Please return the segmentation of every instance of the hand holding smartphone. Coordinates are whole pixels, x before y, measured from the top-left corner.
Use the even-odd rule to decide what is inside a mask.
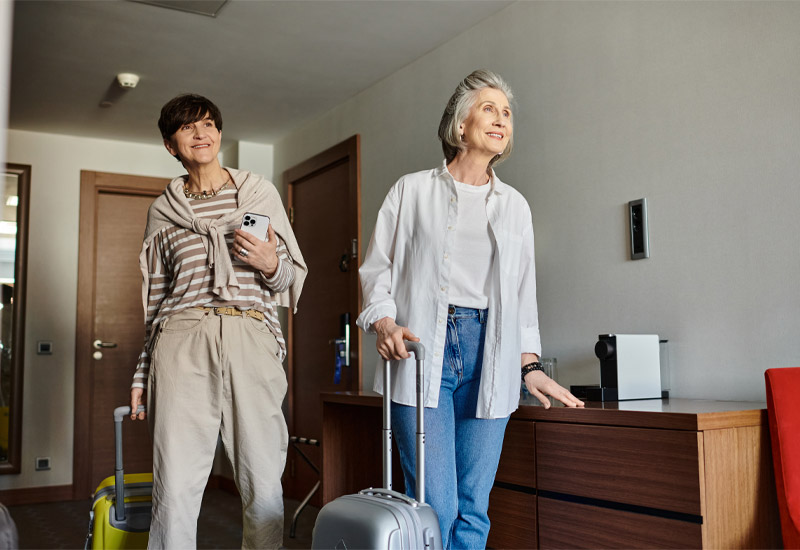
[[[240,229],[255,236],[262,241],[268,241],[268,229],[270,222],[270,216],[260,214],[247,212],[243,216]]]

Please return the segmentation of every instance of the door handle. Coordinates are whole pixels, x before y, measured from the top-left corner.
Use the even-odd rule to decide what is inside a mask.
[[[340,316],[340,331],[341,337],[336,339],[338,352],[344,366],[349,367],[350,365],[350,313],[345,313]]]
[[[99,339],[95,339],[92,344],[93,348],[99,350],[105,348],[116,348],[117,344],[113,342],[104,342]]]
[[[341,337],[329,340],[329,344],[335,345],[337,361],[340,365],[350,367],[350,313],[345,313],[340,315],[340,329]]]
[[[338,357],[341,358],[341,363],[345,366],[349,366],[349,338],[341,337],[343,338],[337,338],[331,341],[337,346],[336,351]]]
[[[340,316],[340,332],[341,336],[328,342],[334,345],[335,357],[334,384],[339,384],[341,380],[341,366],[350,367],[350,313],[345,313]]]

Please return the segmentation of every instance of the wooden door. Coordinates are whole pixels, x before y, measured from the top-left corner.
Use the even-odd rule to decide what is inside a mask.
[[[309,270],[297,312],[289,316],[288,405],[290,435],[320,439],[322,434],[322,413],[321,392],[361,390],[361,336],[355,324],[360,308],[360,288],[357,271],[360,264],[360,189],[359,136],[357,135],[285,171],[284,178],[288,191],[288,201],[293,228]],[[291,498],[302,498],[319,478],[294,452],[289,452],[284,487],[285,494]],[[335,382],[336,347],[332,341],[341,336],[341,315],[349,313],[350,347],[350,366],[342,366],[339,382]],[[303,451],[318,467],[321,463],[321,451],[315,447],[303,447]],[[314,503],[318,505],[321,501],[317,493]]]
[[[114,455],[113,408],[130,403],[130,387],[144,336],[141,290],[142,278],[138,263],[149,205],[167,186],[167,179],[81,171],[81,188],[78,293],[76,344],[75,413],[73,484],[74,499],[88,498],[102,479],[114,474]],[[123,451],[125,472],[132,473],[152,471],[152,448],[146,422],[132,422],[126,419],[123,424]],[[97,350],[92,346],[95,340],[116,344],[116,347]],[[92,355],[99,350],[103,358],[96,358]]]

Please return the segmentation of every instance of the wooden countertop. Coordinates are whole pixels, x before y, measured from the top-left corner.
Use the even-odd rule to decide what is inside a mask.
[[[380,407],[382,406],[382,396],[372,391],[343,391],[341,392],[324,392],[320,393],[323,403],[333,403]]]
[[[512,414],[512,419],[548,422],[565,422],[587,424],[697,431],[745,426],[766,425],[766,405],[762,402],[725,401],[677,398],[612,402],[587,402],[585,409],[570,408],[555,404],[549,409],[544,409],[535,398],[528,397],[520,403],[519,409]],[[320,394],[323,403],[377,407],[381,407],[382,398],[379,394],[369,391],[355,392],[333,392]]]

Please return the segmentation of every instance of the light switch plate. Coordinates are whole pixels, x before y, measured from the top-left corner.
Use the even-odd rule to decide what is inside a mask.
[[[649,247],[649,237],[647,213],[647,203],[645,198],[628,202],[629,219],[631,259],[635,260],[649,258],[650,254]]]
[[[37,341],[37,355],[51,355],[53,352],[53,345],[52,341]]]

